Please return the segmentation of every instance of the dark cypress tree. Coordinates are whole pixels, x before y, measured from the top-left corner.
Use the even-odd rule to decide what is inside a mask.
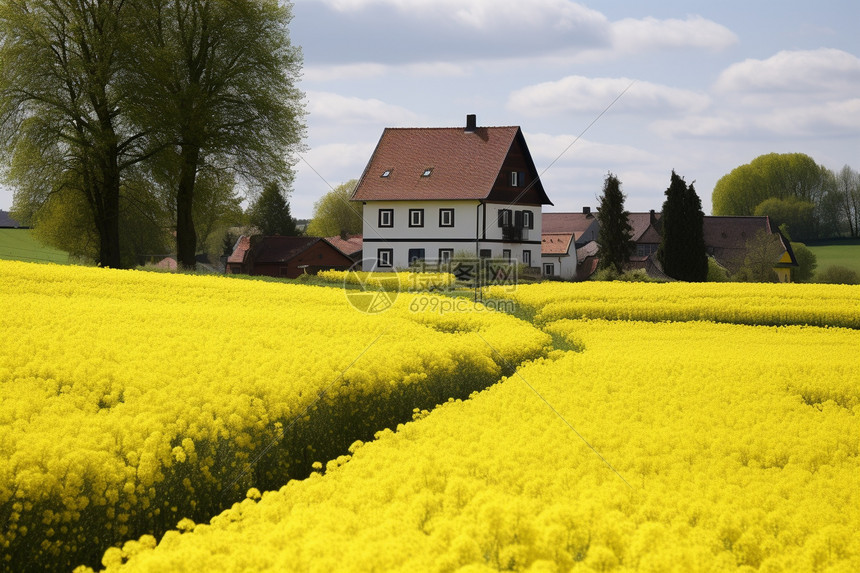
[[[703,232],[703,215],[700,199],[691,183],[688,187],[683,179],[672,170],[670,186],[667,190],[662,212],[662,239],[657,255],[665,273],[669,276],[683,281],[700,282],[707,280],[708,264]]]
[[[294,236],[298,234],[295,221],[291,215],[289,205],[276,183],[268,183],[264,188],[260,196],[250,208],[250,223],[258,228],[264,236],[280,235],[285,236]]]
[[[603,269],[612,267],[619,273],[623,271],[623,267],[635,250],[635,244],[632,239],[632,228],[629,222],[629,214],[624,208],[625,195],[621,192],[621,182],[610,172],[604,183],[603,193],[599,199],[597,219],[599,223],[598,246],[599,268]]]

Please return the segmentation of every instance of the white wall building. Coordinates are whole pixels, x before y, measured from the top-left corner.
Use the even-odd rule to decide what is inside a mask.
[[[364,203],[363,254],[366,271],[405,268],[418,259],[433,264],[458,254],[486,258],[507,259],[535,267],[541,265],[541,206],[551,204],[543,188],[519,127],[477,127],[475,115],[468,115],[466,128],[386,128],[354,192],[352,200]]]

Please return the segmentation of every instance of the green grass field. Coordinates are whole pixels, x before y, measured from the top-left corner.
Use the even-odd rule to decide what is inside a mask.
[[[811,243],[806,246],[817,256],[817,271],[820,271],[830,266],[839,265],[854,270],[860,274],[860,239],[846,239],[830,241]]]
[[[64,264],[70,263],[68,253],[41,244],[33,237],[29,229],[5,229],[0,229],[0,259],[36,262],[50,262]]]

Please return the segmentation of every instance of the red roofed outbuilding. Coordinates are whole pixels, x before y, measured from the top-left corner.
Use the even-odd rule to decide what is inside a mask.
[[[226,273],[231,274],[241,274],[291,278],[296,278],[302,274],[315,274],[321,270],[345,270],[350,268],[354,261],[323,238],[317,237],[257,236],[241,236],[237,242],[233,252],[227,260]]]

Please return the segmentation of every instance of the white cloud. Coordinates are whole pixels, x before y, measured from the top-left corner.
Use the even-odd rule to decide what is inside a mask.
[[[389,126],[414,124],[419,118],[416,114],[402,107],[386,103],[377,99],[365,99],[326,92],[312,92],[307,92],[308,112],[313,119],[340,125],[354,125],[358,124],[371,125],[383,124]]]
[[[560,80],[533,85],[513,92],[508,99],[508,109],[528,116],[537,117],[579,112],[599,112],[624,93],[613,108],[615,112],[650,113],[689,113],[703,110],[710,104],[709,96],[701,93],[642,81],[634,82],[627,78],[588,78],[581,76],[570,76]]]
[[[338,65],[316,65],[306,66],[303,70],[303,80],[320,82],[338,80],[371,79],[383,76],[388,72],[389,66],[378,63],[361,62],[357,63]]]
[[[649,164],[658,160],[657,156],[647,151],[628,145],[608,144],[595,142],[581,138],[577,141],[575,135],[551,135],[543,133],[526,133],[525,136],[532,156],[538,169],[542,169],[556,160],[560,163],[566,163],[578,165],[595,165],[603,169],[608,165],[615,164],[620,162],[634,164]]]
[[[675,19],[658,20],[652,17],[641,19],[623,19],[612,23],[613,46],[615,50],[623,54],[635,54],[644,50],[693,48],[715,50],[724,49],[738,42],[738,37],[726,27],[700,16],[689,16],[685,20]]]
[[[381,6],[392,8],[402,13],[407,13],[416,18],[431,18],[454,23],[477,30],[497,29],[512,26],[564,30],[571,30],[583,25],[594,26],[604,26],[607,22],[603,15],[580,4],[566,0],[531,0],[525,3],[520,0],[321,0],[337,11],[346,12],[355,12]]]
[[[708,115],[693,114],[685,118],[653,122],[652,130],[666,137],[676,136],[729,138],[739,136],[752,137],[825,137],[855,135],[860,129],[860,58],[843,51],[831,49],[820,49],[811,51],[782,51],[765,60],[751,59],[731,65],[721,73],[713,88],[715,106]]]
[[[800,93],[807,94],[812,93],[839,97],[860,93],[860,58],[840,50],[824,48],[810,51],[782,51],[765,60],[749,59],[732,65],[721,73],[714,87],[721,92],[742,94],[769,92],[776,95]]]

